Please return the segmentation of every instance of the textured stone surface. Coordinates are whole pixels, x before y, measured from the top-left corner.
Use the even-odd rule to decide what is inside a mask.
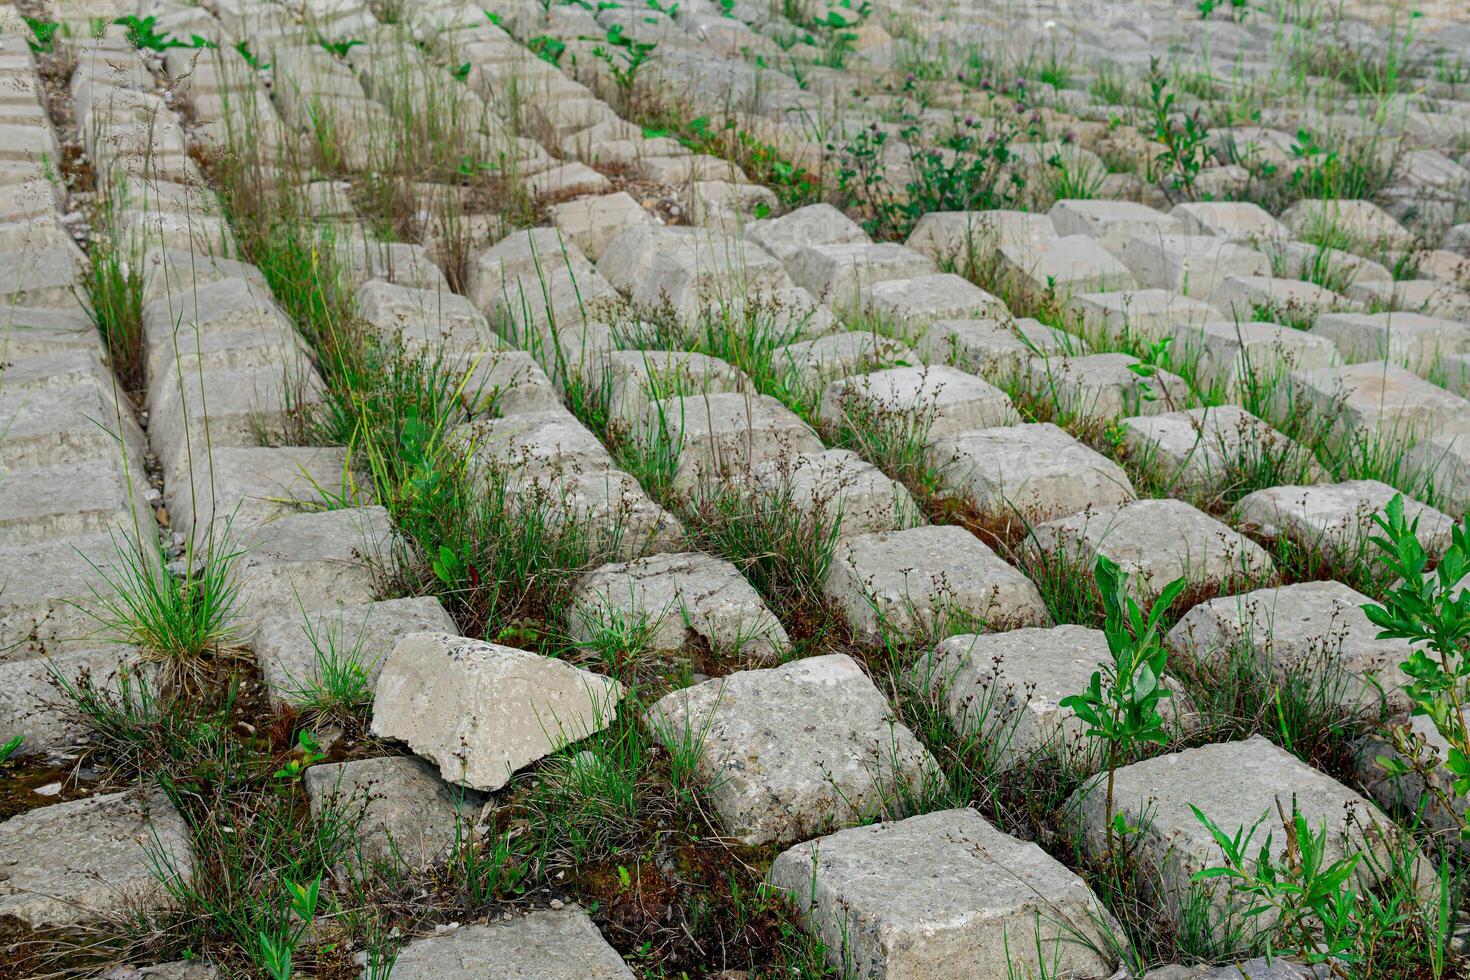
[[[216,518],[230,526],[241,529],[335,501],[352,499],[360,490],[365,499],[368,491],[356,485],[347,450],[333,447],[217,447],[200,459],[180,459],[166,483],[165,496],[170,516],[170,526],[184,532],[208,529]]]
[[[1195,589],[1222,590],[1241,583],[1268,580],[1275,574],[1271,557],[1261,546],[1181,500],[1169,499],[1137,500],[1117,508],[1101,508],[1035,526],[1026,544],[1051,559],[1075,567],[1091,569],[1100,554],[1112,559],[1130,578],[1130,587],[1142,597],[1157,596],[1169,582],[1182,577]]]
[[[1072,296],[1069,306],[1081,320],[1084,334],[1089,337],[1101,337],[1111,344],[1121,346],[1141,342],[1147,344],[1172,336],[1176,329],[1199,325],[1220,319],[1219,312],[1205,303],[1166,289],[1139,289],[1114,292],[1086,293]]]
[[[398,640],[377,681],[372,727],[374,735],[403,741],[415,752],[437,765],[444,779],[488,792],[504,786],[518,769],[611,724],[624,690],[618,682],[527,651],[447,634],[426,632],[409,634]]]
[[[840,311],[854,308],[859,302],[862,291],[876,283],[930,274],[938,271],[928,257],[895,244],[842,243],[804,246],[788,260],[787,266],[793,280],[834,309]]]
[[[1334,345],[1326,338],[1270,323],[1244,319],[1240,321],[1214,321],[1201,325],[1182,325],[1175,330],[1171,351],[1173,356],[1193,365],[1197,384],[1205,390],[1231,395],[1250,389],[1269,392],[1273,386],[1284,382],[1287,374],[1293,371],[1337,366],[1341,359]]]
[[[773,356],[774,366],[791,374],[797,387],[820,389],[823,381],[881,369],[900,363],[914,361],[909,348],[900,342],[869,331],[843,331],[813,340],[794,343],[777,349]]]
[[[744,374],[720,359],[697,353],[637,350],[633,351],[612,351],[607,356],[604,383],[608,389],[608,410],[613,423],[631,428],[643,422],[649,405],[662,399],[744,391],[750,387]]]
[[[999,261],[1002,272],[1017,288],[1036,295],[1051,291],[1062,296],[1113,289],[1133,289],[1137,283],[1129,269],[1092,237],[1075,234],[1040,243],[1003,243],[999,250]]]
[[[874,283],[863,289],[860,298],[861,304],[869,315],[910,334],[938,319],[969,318],[983,318],[1007,315],[1005,304],[994,296],[955,273],[938,273],[901,279],[891,279]]]
[[[789,849],[774,860],[768,881],[791,896],[806,927],[822,939],[832,966],[855,977],[1000,977],[1020,971],[1057,970],[1068,976],[1103,977],[1116,966],[1106,953],[1105,931],[1119,927],[1084,882],[1032,843],[1022,842],[999,831],[972,809],[957,809],[842,831]]]
[[[1348,363],[1366,361],[1388,361],[1421,373],[1429,370],[1445,355],[1464,353],[1470,345],[1470,324],[1412,313],[1329,314],[1316,318],[1311,333],[1331,338]]]
[[[551,980],[629,980],[635,976],[597,930],[589,917],[578,907],[537,911],[482,925],[463,926],[443,934],[410,942],[398,954],[391,971],[395,980],[434,980],[454,976],[507,980],[536,977]]]
[[[1340,445],[1379,443],[1385,451],[1400,450],[1416,438],[1440,431],[1470,431],[1470,402],[1443,389],[1402,368],[1379,360],[1335,368],[1291,372],[1277,399],[1278,409],[1303,414],[1328,428],[1333,441]]]
[[[937,440],[931,448],[928,459],[940,472],[944,487],[988,518],[1008,523],[1035,523],[1069,515],[1086,509],[1119,505],[1135,498],[1133,487],[1122,468],[1050,423],[1030,423],[970,432],[953,438]]]
[[[1445,432],[1428,436],[1418,441],[1403,454],[1403,463],[1411,479],[1423,479],[1433,486],[1446,511],[1452,514],[1470,513],[1470,433]]]
[[[803,420],[771,396],[739,393],[719,393],[706,396],[677,397],[653,402],[644,412],[643,434],[661,432],[678,459],[674,480],[677,487],[690,488],[736,474],[751,466],[782,457],[822,449],[821,440]]]
[[[875,815],[939,776],[936,762],[893,713],[884,697],[852,659],[841,653],[798,660],[778,668],[740,672],[668,694],[649,709],[649,722],[656,736],[666,744],[692,750],[697,756],[697,770],[724,830],[747,844],[788,843],[850,825]]]
[[[1041,754],[1086,761],[1098,748],[1086,734],[1087,727],[1071,710],[1060,707],[1061,699],[1086,690],[1093,672],[1113,660],[1103,632],[1071,624],[1047,628],[1023,628],[999,633],[958,635],[947,638],[915,664],[908,681],[942,705],[956,731],[982,737],[994,748],[997,768],[1002,772]],[[1185,717],[1178,694],[1160,705],[1166,719]],[[1175,689],[1172,679],[1163,678],[1164,686]]]
[[[942,366],[896,367],[834,381],[825,388],[819,410],[819,420],[835,429],[846,427],[858,430],[903,433],[923,443],[973,430],[1009,425],[1020,420],[1007,394],[990,384],[956,368]]]
[[[1014,321],[995,319],[967,319],[963,320],[940,320],[930,325],[916,347],[925,362],[934,365],[949,365],[982,377],[994,384],[1006,384],[1014,381],[1032,357],[1087,353],[1087,346],[1081,338],[1030,319]]]
[[[1313,477],[1322,471],[1310,452],[1247,411],[1231,405],[1221,406],[1122,419],[1123,439],[1135,464],[1154,473],[1160,473],[1172,493],[1187,489],[1214,491],[1228,490],[1245,475],[1269,467],[1275,472]]]
[[[1258,275],[1254,276],[1228,275],[1210,295],[1209,303],[1228,317],[1239,320],[1266,320],[1288,324],[1311,321],[1318,315],[1350,307],[1351,303],[1340,295],[1314,282]]]
[[[424,867],[443,855],[456,842],[468,839],[483,801],[480,794],[444,782],[429,763],[415,757],[388,756],[314,765],[304,772],[304,786],[313,814],[319,817],[328,810],[355,818],[361,813],[353,858],[368,861],[401,862],[411,868]]]
[[[324,609],[340,605],[365,603],[375,599],[384,574],[395,566],[395,538],[386,509],[377,506],[294,514],[231,533],[221,538],[219,546],[234,546],[243,552],[234,569],[239,588],[238,615],[243,624],[257,625],[263,617],[301,609]]]
[[[850,450],[829,449],[818,452],[797,454],[756,466],[751,476],[753,483],[763,489],[778,506],[793,507],[813,521],[815,526],[843,537],[872,532],[900,530],[924,524],[924,518],[908,489]]]
[[[1233,655],[1252,655],[1281,678],[1294,678],[1297,685],[1313,684],[1332,701],[1349,706],[1375,709],[1386,700],[1395,711],[1408,705],[1400,688],[1407,680],[1398,667],[1412,652],[1409,642],[1378,638],[1378,630],[1361,610],[1372,599],[1338,582],[1310,582],[1216,598],[1195,606],[1170,630],[1166,641],[1173,652],[1194,658],[1207,668],[1224,668]]]
[[[83,739],[90,732],[81,715],[64,694],[57,680],[75,686],[83,675],[100,691],[116,691],[123,679],[134,685],[139,682],[138,651],[132,647],[111,645],[93,649],[59,651],[49,657],[33,657],[6,662],[0,659],[0,745],[17,736],[25,738],[16,755],[23,756],[64,748]]]
[[[815,204],[799,208],[779,217],[751,222],[745,229],[745,236],[784,262],[790,261],[803,247],[813,245],[866,244],[871,240],[858,224],[830,204]]]
[[[1369,556],[1369,538],[1376,532],[1372,517],[1381,512],[1399,491],[1378,481],[1362,480],[1304,486],[1280,486],[1254,492],[1241,499],[1235,507],[1235,522],[1241,528],[1266,538],[1286,537],[1298,545],[1324,554],[1337,561],[1356,561]],[[1417,536],[1429,554],[1438,555],[1448,544],[1453,521],[1443,513],[1405,496],[1405,513],[1410,521],[1418,521]]]
[[[123,792],[51,805],[15,816],[0,824],[0,915],[13,916],[31,927],[82,925],[138,905],[155,906],[165,902],[165,884],[154,875],[155,858],[160,859],[166,875],[187,880],[193,870],[186,822],[160,792],[141,797],[136,792]]]
[[[1189,403],[1188,383],[1171,372],[1158,367],[1146,376],[1133,369],[1139,366],[1138,359],[1121,352],[1080,356],[1033,358],[1026,364],[1024,382],[1035,397],[1052,404],[1061,414],[1086,418],[1113,418],[1130,415],[1155,414],[1182,409]]]
[[[950,524],[855,536],[837,545],[822,593],[842,615],[860,643],[879,647],[886,637],[900,638],[938,636],[981,628],[1005,628],[1050,622],[1048,611],[1034,584],[968,531]]]
[[[692,644],[701,644],[717,662],[771,662],[779,659],[788,647],[787,633],[756,592],[729,562],[701,553],[662,554],[631,562],[606,565],[591,571],[575,589],[565,623],[571,638],[596,649],[602,634],[624,635],[630,630],[641,636],[641,652],[675,659],[689,652]]]
[[[1197,300],[1205,300],[1230,276],[1264,276],[1270,273],[1270,262],[1266,255],[1253,249],[1210,236],[1186,235],[1166,235],[1131,239],[1119,250],[1119,257],[1141,287],[1170,290]]]
[[[151,529],[154,519],[144,495],[149,486],[136,460],[124,466],[118,459],[100,459],[87,462],[57,464],[0,472],[0,545],[19,545],[117,530],[132,536],[139,529]]]
[[[400,638],[414,632],[455,633],[454,623],[437,599],[430,597],[389,599],[365,604],[340,606],[323,610],[294,608],[268,618],[261,625],[253,643],[256,659],[273,701],[301,702],[311,695],[324,669],[330,673],[360,672],[363,686],[372,693],[385,661]]]

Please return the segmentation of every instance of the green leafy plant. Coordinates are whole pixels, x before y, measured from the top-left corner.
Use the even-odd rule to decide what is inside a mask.
[[[1406,640],[1414,644],[1414,651],[1400,666],[1410,679],[1404,690],[1413,705],[1413,715],[1427,718],[1448,749],[1444,759],[1402,727],[1390,730],[1399,757],[1377,760],[1393,778],[1418,771],[1460,825],[1461,838],[1470,839],[1470,832],[1459,809],[1452,805],[1439,781],[1427,778],[1436,767],[1443,766],[1452,778],[1448,791],[1460,799],[1470,792],[1470,732],[1464,714],[1464,694],[1470,672],[1470,590],[1459,584],[1470,571],[1470,522],[1461,522],[1452,529],[1451,542],[1432,572],[1427,572],[1430,560],[1417,534],[1418,519],[1408,520],[1400,493],[1373,520],[1380,533],[1370,539],[1380,552],[1378,559],[1397,581],[1385,593],[1383,603],[1363,606],[1368,619],[1380,629],[1379,638]]]
[[[1127,365],[1128,370],[1141,379],[1138,387],[1140,400],[1147,402],[1156,401],[1158,396],[1149,380],[1156,378],[1167,357],[1169,344],[1173,341],[1171,337],[1165,337],[1151,343],[1141,351],[1137,360]]]
[[[1208,132],[1198,111],[1176,118],[1173,109],[1175,95],[1169,88],[1169,82],[1158,59],[1153,59],[1148,78],[1153,119],[1154,140],[1165,148],[1154,164],[1160,168],[1166,191],[1178,191],[1191,200],[1195,195],[1195,182],[1208,161]]]
[[[162,52],[172,48],[193,48],[197,49],[216,48],[217,43],[196,34],[186,41],[175,38],[166,32],[161,33],[156,30],[157,16],[138,17],[134,14],[115,19],[114,23],[126,28],[127,42],[136,48]]]
[[[287,763],[272,774],[275,779],[288,782],[299,780],[306,769],[325,758],[325,755],[315,737],[309,730],[304,729],[299,732],[294,755]]]
[[[1350,977],[1344,966],[1356,962],[1358,896],[1350,882],[1364,855],[1359,851],[1331,861],[1328,856],[1329,832],[1325,822],[1315,830],[1295,806],[1289,817],[1277,804],[1287,844],[1282,856],[1273,858],[1273,835],[1270,831],[1256,848],[1256,836],[1269,815],[1264,815],[1251,828],[1239,828],[1233,836],[1224,832],[1195,806],[1189,807],[1223,853],[1224,863],[1195,872],[1191,881],[1227,880],[1235,893],[1250,902],[1243,915],[1251,920],[1271,913],[1276,919],[1265,932],[1268,956],[1277,953],[1278,936],[1287,942],[1291,953],[1305,956],[1312,963],[1325,963],[1335,976]]]
[[[283,935],[276,937],[264,931],[258,932],[259,960],[261,965],[273,980],[289,980],[293,975],[293,960],[295,951],[315,919],[320,897],[321,876],[319,875],[308,884],[302,885],[290,880],[285,882],[288,891],[290,912],[296,917],[296,921]]]
[[[23,736],[17,735],[12,738],[0,746],[0,763],[4,763],[18,751],[23,742]]]
[[[235,49],[240,55],[254,70],[259,71],[267,70],[271,67],[271,63],[263,61],[250,50],[248,43],[244,41],[236,42]]]
[[[1128,589],[1128,576],[1107,556],[1098,555],[1093,577],[1101,594],[1105,612],[1104,630],[1112,660],[1093,673],[1087,691],[1061,699],[1060,707],[1073,711],[1089,727],[1085,734],[1106,743],[1106,788],[1105,807],[1108,856],[1115,860],[1117,838],[1132,832],[1122,814],[1115,812],[1114,788],[1116,768],[1143,744],[1167,745],[1169,737],[1159,707],[1170,694],[1162,683],[1168,655],[1162,641],[1164,616],[1186,586],[1183,577],[1166,585],[1146,616]]]
[[[905,238],[922,216],[933,211],[977,211],[1010,207],[1025,180],[1009,166],[1011,159],[1010,144],[1017,130],[1005,126],[989,133],[981,132],[978,120],[969,119],[940,143],[927,142],[916,126],[900,134],[911,147],[913,174],[901,193],[896,193],[885,164],[888,133],[876,124],[864,128],[841,149],[838,176],[838,199],[846,206],[858,208],[864,215],[863,225],[870,234],[888,241]]]
[[[32,32],[33,38],[27,41],[30,48],[35,54],[44,54],[52,52],[61,29],[61,25],[56,22],[43,20],[28,16],[22,18]]]
[[[345,58],[347,54],[353,47],[363,45],[363,41],[355,39],[329,40],[323,39],[320,43],[321,47],[338,58]]]
[[[647,63],[656,47],[654,43],[639,42],[624,34],[620,24],[615,24],[607,31],[607,41],[610,46],[597,45],[593,54],[607,65],[617,92],[620,106],[626,112],[631,110],[639,72],[643,65]]]
[[[565,43],[559,39],[548,35],[539,35],[529,39],[526,47],[543,60],[553,65],[558,65],[566,47]]]

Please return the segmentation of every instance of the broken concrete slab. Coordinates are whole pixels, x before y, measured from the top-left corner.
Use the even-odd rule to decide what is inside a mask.
[[[403,741],[417,754],[436,764],[444,780],[488,792],[504,787],[519,769],[611,725],[625,690],[619,682],[528,651],[448,634],[424,632],[409,634],[399,640],[383,666],[376,688],[372,725],[373,735]]]
[[[812,390],[815,395],[823,386],[823,382],[914,361],[913,354],[904,343],[875,332],[861,331],[842,331],[812,340],[801,341],[777,348],[772,355],[773,367],[790,375],[792,384],[799,390]]]
[[[426,349],[431,355],[439,350],[468,351],[499,347],[500,341],[491,331],[484,315],[466,298],[444,290],[414,288],[380,280],[369,280],[359,287],[356,294],[358,311],[364,320],[375,328],[387,344],[403,343],[410,350]]]
[[[142,471],[142,461],[112,457],[77,463],[64,463],[0,472],[0,546],[28,544],[118,530],[127,535],[153,531],[154,513],[145,495],[151,487]]]
[[[958,270],[981,266],[985,258],[1002,244],[1027,246],[1055,240],[1058,236],[1056,227],[1049,216],[1032,212],[995,210],[991,211],[966,211],[930,212],[919,219],[905,244],[908,248],[928,256],[943,267],[952,267]]]
[[[1008,316],[1008,310],[1002,301],[959,275],[951,273],[937,273],[928,275],[889,279],[862,287],[858,303],[865,312],[904,336],[915,336],[935,320],[950,319],[994,318]]]
[[[596,262],[616,235],[629,226],[657,224],[656,219],[625,191],[614,193],[583,197],[549,207],[549,218],[566,238],[575,243],[590,260]]]
[[[795,209],[781,216],[753,221],[745,226],[745,236],[783,262],[790,262],[803,247],[817,245],[867,244],[872,241],[859,225],[831,204],[819,203]]]
[[[1210,295],[1208,303],[1229,318],[1243,321],[1264,320],[1290,326],[1307,325],[1322,314],[1353,308],[1354,304],[1346,298],[1314,282],[1263,275],[1250,276],[1228,275]]]

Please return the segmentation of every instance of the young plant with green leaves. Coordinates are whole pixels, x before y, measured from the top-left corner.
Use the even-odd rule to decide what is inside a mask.
[[[1465,714],[1465,695],[1470,676],[1470,591],[1462,582],[1470,572],[1470,521],[1463,521],[1452,529],[1450,545],[1430,572],[1431,559],[1418,535],[1418,518],[1408,519],[1401,493],[1372,519],[1381,533],[1370,540],[1381,551],[1378,560],[1396,580],[1385,592],[1382,604],[1367,604],[1362,608],[1371,622],[1380,628],[1380,639],[1406,640],[1414,645],[1412,654],[1399,666],[1410,679],[1404,690],[1413,706],[1412,715],[1426,718],[1446,747],[1445,758],[1403,726],[1390,729],[1391,742],[1399,757],[1382,757],[1378,761],[1393,779],[1417,772],[1459,826],[1461,839],[1470,839],[1464,816],[1463,798],[1470,792],[1470,731]],[[1431,775],[1441,767],[1452,777],[1447,784]]]
[[[1351,881],[1364,855],[1358,851],[1333,859],[1329,852],[1330,834],[1325,822],[1314,831],[1306,816],[1294,808],[1289,816],[1277,804],[1287,848],[1279,857],[1274,852],[1272,831],[1257,845],[1256,836],[1269,815],[1264,815],[1252,826],[1228,835],[1191,803],[1191,810],[1222,852],[1224,863],[1195,872],[1191,882],[1223,881],[1229,884],[1233,893],[1248,902],[1245,917],[1271,923],[1263,932],[1268,956],[1286,952],[1305,956],[1312,963],[1324,963],[1335,977],[1349,978],[1346,966],[1354,961],[1355,908],[1359,899]],[[1278,948],[1284,940],[1288,949]]]
[[[260,963],[272,980],[290,980],[293,976],[293,957],[297,947],[310,929],[315,918],[320,897],[321,876],[319,875],[308,884],[302,885],[292,881],[285,881],[290,897],[289,904],[294,920],[283,932],[275,936],[265,930],[258,933]]]
[[[1153,139],[1164,147],[1156,162],[1165,192],[1171,196],[1177,193],[1192,201],[1196,195],[1195,182],[1208,161],[1208,132],[1198,111],[1178,116],[1174,110],[1175,94],[1169,90],[1169,82],[1158,60],[1151,62],[1148,80],[1153,118]]]
[[[1099,554],[1093,574],[1105,608],[1104,631],[1112,660],[1093,673],[1087,691],[1061,699],[1060,707],[1073,711],[1088,727],[1085,735],[1105,742],[1106,781],[1105,798],[1107,852],[1110,863],[1117,859],[1117,841],[1134,830],[1114,805],[1115,776],[1117,768],[1144,744],[1168,745],[1169,737],[1160,706],[1170,693],[1163,683],[1168,654],[1163,643],[1163,618],[1187,585],[1182,576],[1165,586],[1146,615],[1129,589],[1129,577],[1111,559]]]

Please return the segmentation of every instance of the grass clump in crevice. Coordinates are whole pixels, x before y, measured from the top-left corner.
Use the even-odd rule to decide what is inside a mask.
[[[243,553],[233,543],[227,520],[221,532],[209,535],[198,553],[192,541],[179,564],[170,564],[167,550],[152,540],[154,529],[114,530],[112,555],[101,563],[83,556],[100,581],[88,584],[89,597],[79,603],[80,611],[96,623],[98,632],[104,639],[136,646],[144,660],[160,662],[171,672],[192,673],[209,657],[228,652],[236,640],[239,587],[234,568]]]

